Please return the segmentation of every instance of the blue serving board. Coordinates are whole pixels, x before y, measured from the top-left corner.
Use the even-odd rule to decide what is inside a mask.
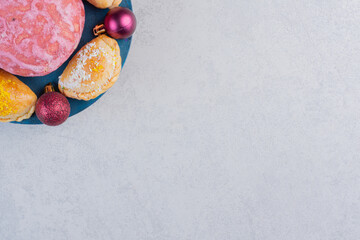
[[[18,78],[32,89],[39,98],[44,92],[44,88],[47,83],[52,82],[56,90],[58,91],[58,77],[61,75],[71,59],[85,44],[91,41],[95,37],[93,34],[93,28],[97,25],[103,23],[105,16],[110,9],[99,9],[90,4],[84,0],[85,12],[86,17],[84,31],[78,47],[69,59],[58,69],[54,72],[48,75],[41,77],[25,77],[17,76]],[[68,98],[71,105],[71,111],[70,116],[75,115],[87,108],[96,102],[102,95],[97,98],[89,101],[84,101],[72,99]],[[122,62],[122,66],[124,66],[130,47],[131,43],[131,38],[123,40],[118,40],[121,51]],[[36,116],[35,112],[32,117],[19,123],[15,122],[12,123],[25,124],[42,124]],[[123,0],[120,6],[128,8],[132,10],[131,0]]]

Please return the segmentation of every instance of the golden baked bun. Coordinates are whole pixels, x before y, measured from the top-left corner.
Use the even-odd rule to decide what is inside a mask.
[[[1,69],[0,70],[0,122],[22,121],[22,120],[30,118],[34,112],[37,99],[37,97],[33,91],[16,77],[13,75]]]
[[[61,76],[59,78],[59,89],[66,97],[82,100],[90,100],[97,97],[109,89],[118,79],[121,69],[121,62],[120,49],[117,41],[105,35],[101,35],[94,39],[83,47],[71,60]]]
[[[123,0],[88,0],[88,2],[89,2],[95,6],[95,7],[104,9],[107,8],[111,8],[118,7],[122,1]]]

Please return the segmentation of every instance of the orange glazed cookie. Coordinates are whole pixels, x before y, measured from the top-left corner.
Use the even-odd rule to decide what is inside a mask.
[[[37,98],[34,92],[17,78],[11,74],[5,71],[0,69],[0,122],[21,121],[30,118],[34,111]]]

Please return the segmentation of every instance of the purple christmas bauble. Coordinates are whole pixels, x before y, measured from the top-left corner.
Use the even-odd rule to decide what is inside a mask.
[[[57,92],[47,92],[40,97],[37,102],[36,107],[36,114],[40,121],[45,124],[49,126],[57,126],[65,122],[69,116],[71,108],[68,100],[61,94]]]
[[[108,13],[105,18],[104,25],[106,31],[112,38],[119,39],[125,39],[130,37],[135,31],[137,23],[136,18],[132,11],[126,8],[121,7],[118,7],[111,9]]]

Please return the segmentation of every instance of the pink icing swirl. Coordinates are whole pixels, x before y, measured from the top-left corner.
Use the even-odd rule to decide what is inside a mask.
[[[74,51],[78,45],[83,31],[85,20],[85,15],[84,6],[81,0],[0,0],[0,68],[1,68],[13,74],[23,76],[44,76],[58,69],[70,56]]]

